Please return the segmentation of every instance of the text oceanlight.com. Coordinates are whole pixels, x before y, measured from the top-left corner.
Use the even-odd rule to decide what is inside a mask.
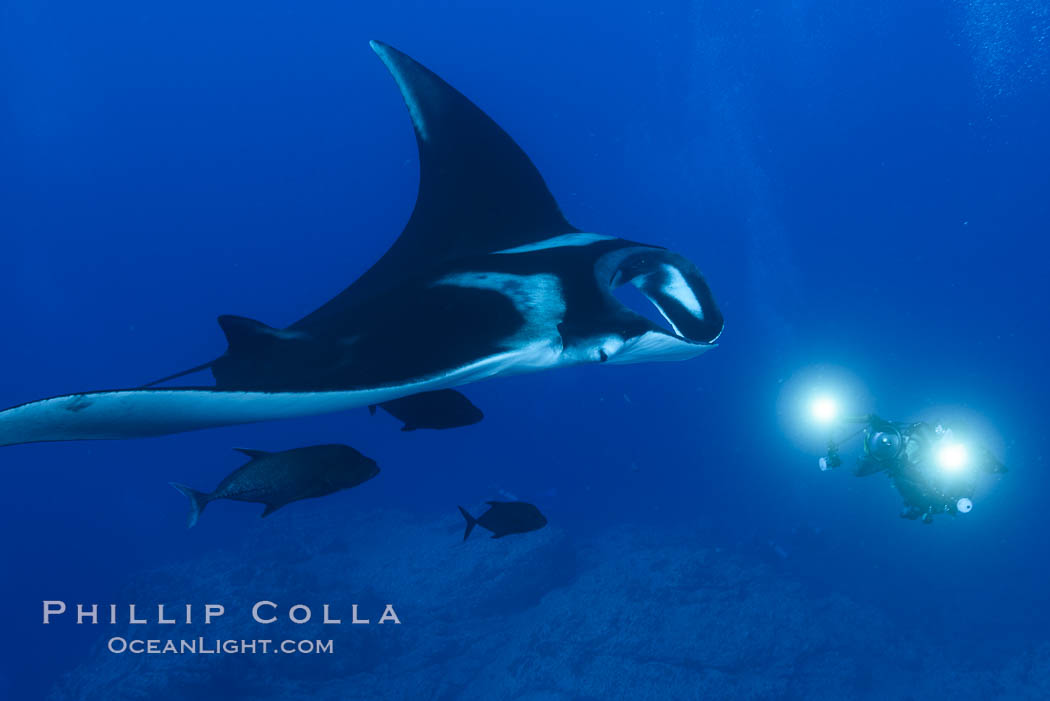
[[[332,640],[286,640],[276,641],[264,639],[250,640],[234,640],[208,639],[201,637],[195,639],[161,640],[126,639],[122,637],[109,638],[107,645],[108,652],[116,654],[293,654],[307,655],[312,654],[333,654],[334,645]]]

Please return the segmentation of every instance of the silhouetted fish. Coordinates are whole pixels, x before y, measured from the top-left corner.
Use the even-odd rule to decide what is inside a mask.
[[[261,516],[265,517],[287,504],[298,500],[323,496],[359,485],[380,473],[376,462],[345,445],[331,444],[298,448],[280,452],[271,452],[235,448],[252,459],[229,475],[209,494],[172,482],[172,486],[190,499],[191,509],[188,519],[188,527],[193,527],[207,504],[218,499],[260,503],[267,505]]]
[[[446,389],[417,394],[382,403],[377,405],[404,423],[401,431],[411,431],[419,429],[447,429],[470,425],[480,422],[485,415],[466,396],[454,390]],[[371,405],[368,410],[374,415],[376,411],[376,405]]]
[[[464,535],[464,541],[468,538],[475,525],[479,525],[493,533],[492,538],[500,538],[510,534],[524,533],[540,529],[547,524],[547,520],[535,505],[523,502],[509,502],[489,501],[490,509],[477,519],[473,518],[462,506],[458,507],[467,522],[466,529]]]

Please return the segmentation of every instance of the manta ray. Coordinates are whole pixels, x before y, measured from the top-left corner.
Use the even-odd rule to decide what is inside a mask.
[[[484,379],[589,363],[617,364],[692,358],[712,348],[723,327],[723,318],[701,273],[690,261],[663,248],[579,229],[567,221],[536,167],[520,147],[478,107],[434,73],[391,46],[373,41],[371,46],[393,76],[409,112],[418,147],[420,171],[417,201],[406,227],[386,253],[344,291],[290,326],[278,329],[244,317],[225,315],[217,319],[229,345],[222,357],[166,379],[210,369],[215,386],[134,388],[76,393],[26,403],[0,412],[0,445],[90,439],[126,439],[347,410],[465,385]],[[623,305],[611,291],[630,283],[662,313],[666,327]]]

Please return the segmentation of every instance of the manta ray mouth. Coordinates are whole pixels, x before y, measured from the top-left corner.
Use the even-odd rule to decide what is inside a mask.
[[[678,341],[694,345],[710,346],[720,335],[723,328],[723,318],[701,273],[690,261],[670,251],[646,246],[638,246],[615,251],[599,259],[595,269],[600,283],[605,283],[610,292],[628,284],[632,285],[655,309],[666,323],[666,328],[653,321],[652,333],[666,335]],[[618,297],[614,296],[622,307],[632,314],[642,316]]]

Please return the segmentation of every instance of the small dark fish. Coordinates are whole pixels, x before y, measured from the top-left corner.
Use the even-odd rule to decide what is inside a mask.
[[[542,528],[547,524],[547,520],[535,505],[519,501],[509,502],[489,501],[490,508],[477,519],[473,518],[462,506],[458,507],[467,523],[464,535],[464,541],[468,538],[475,525],[479,525],[493,533],[492,538],[501,538],[507,535],[530,532]]]
[[[260,503],[267,505],[261,516],[265,517],[281,507],[294,501],[328,495],[343,489],[354,487],[376,476],[380,472],[376,462],[345,445],[329,444],[272,452],[244,449],[235,449],[252,459],[230,474],[209,494],[172,482],[172,486],[190,499],[191,509],[188,519],[188,527],[193,527],[207,504],[218,499]]]
[[[480,422],[485,415],[466,396],[454,390],[446,389],[417,394],[382,403],[377,405],[396,418],[404,422],[401,431],[411,431],[419,429],[447,429],[470,425]],[[370,405],[369,410],[373,416],[376,412],[376,405]]]

